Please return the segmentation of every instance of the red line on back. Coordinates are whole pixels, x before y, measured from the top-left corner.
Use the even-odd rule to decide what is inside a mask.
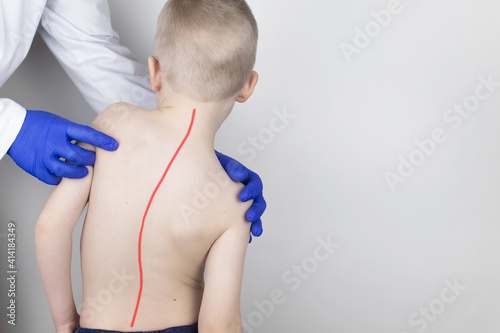
[[[136,305],[133,317],[131,323],[130,328],[134,326],[135,321],[140,303],[143,287],[143,275],[141,254],[142,236],[146,217],[152,203],[153,199],[157,192],[172,164],[179,152],[189,136],[193,125],[196,111],[194,108],[193,110],[191,121],[187,132],[184,138],[174,154],[160,180],[152,194],[144,214],[141,227],[139,236],[138,249],[138,258],[140,277],[140,287],[139,291]]]

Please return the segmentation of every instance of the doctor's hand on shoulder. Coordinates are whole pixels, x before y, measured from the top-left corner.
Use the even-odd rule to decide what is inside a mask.
[[[86,126],[77,124],[54,114],[42,111],[28,111],[23,124],[19,133],[7,153],[22,169],[44,182],[51,185],[58,185],[62,177],[71,178],[84,178],[88,172],[86,167],[95,164],[95,152],[84,149],[71,142],[74,140],[90,144],[106,150],[113,151],[118,148],[118,143],[113,138]],[[67,163],[59,158],[64,159],[74,164]]]

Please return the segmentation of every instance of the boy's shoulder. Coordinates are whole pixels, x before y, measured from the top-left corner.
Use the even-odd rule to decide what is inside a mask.
[[[92,123],[92,127],[107,134],[113,133],[118,128],[124,124],[129,123],[131,119],[139,117],[146,112],[151,110],[145,109],[129,103],[123,102],[119,102],[113,104],[109,106],[98,115]]]
[[[231,179],[220,165],[209,172],[202,185],[198,190],[196,194],[203,198],[195,198],[200,204],[204,200],[210,201],[210,214],[220,217],[220,222],[224,224],[226,228],[236,223],[236,224],[246,222],[245,217],[246,212],[250,207],[253,201],[242,202],[239,198],[239,194],[244,187],[243,184],[236,182]]]

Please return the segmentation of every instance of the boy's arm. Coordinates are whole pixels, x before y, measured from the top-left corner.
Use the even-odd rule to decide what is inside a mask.
[[[43,210],[37,222],[35,234],[37,255],[40,273],[57,333],[73,332],[74,328],[79,324],[79,317],[74,302],[71,281],[72,232],[88,200],[93,174],[93,167],[87,167],[90,173],[83,179],[63,179],[53,192]]]
[[[235,221],[214,243],[211,248],[207,258],[207,265],[206,280],[202,303],[199,318],[199,327],[200,333],[239,333],[243,331],[242,326],[240,306],[240,298],[243,274],[245,255],[247,249],[250,226],[242,216],[239,221]]]

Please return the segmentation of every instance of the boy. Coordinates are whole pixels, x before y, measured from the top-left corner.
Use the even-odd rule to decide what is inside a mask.
[[[93,127],[115,137],[121,146],[113,154],[97,148],[95,167],[89,167],[89,176],[82,180],[65,179],[53,192],[38,221],[36,229],[37,254],[42,278],[57,333],[71,333],[77,326],[80,333],[150,331],[166,333],[203,332],[242,332],[240,298],[244,259],[249,237],[250,224],[245,221],[245,213],[250,204],[240,202],[237,196],[243,185],[232,182],[224,172],[214,152],[215,133],[231,111],[235,101],[245,102],[253,92],[259,76],[253,70],[258,35],[256,22],[245,0],[170,0],[160,13],[155,41],[155,56],[148,59],[152,88],[157,94],[157,110],[147,110],[125,103],[114,104],[100,114],[93,123]],[[72,231],[87,202],[88,209],[81,239],[81,258],[83,285],[83,304],[80,318],[73,302],[70,276]]]

